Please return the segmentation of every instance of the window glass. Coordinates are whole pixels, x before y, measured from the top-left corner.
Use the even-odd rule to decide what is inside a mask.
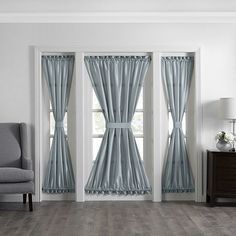
[[[105,130],[105,121],[104,116],[102,112],[93,112],[92,116],[94,117],[92,117],[93,123],[93,134],[104,134]]]
[[[137,110],[141,109],[142,111],[143,107],[143,89],[141,89],[140,94],[140,98],[139,96],[138,102],[136,108]]]
[[[101,109],[101,107],[98,100],[96,95],[94,91],[93,92],[93,109]]]
[[[133,117],[132,124],[132,128],[134,135],[138,135],[143,134],[143,112],[135,112],[134,116]]]
[[[142,161],[143,159],[143,138],[139,138],[137,137],[135,138],[136,142],[136,143],[138,147],[141,159]]]
[[[102,140],[102,138],[93,138],[93,162],[95,160],[101,144]]]

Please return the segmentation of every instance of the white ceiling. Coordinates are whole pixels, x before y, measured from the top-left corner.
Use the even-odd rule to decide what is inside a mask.
[[[0,13],[12,13],[16,12],[20,13],[45,12],[61,12],[65,13],[72,12],[151,12],[155,12],[162,11],[160,12],[171,11],[193,11],[197,12],[212,11],[219,11],[224,12],[231,11],[236,11],[236,0],[0,0]]]

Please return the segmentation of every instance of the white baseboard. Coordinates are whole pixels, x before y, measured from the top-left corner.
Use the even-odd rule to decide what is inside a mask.
[[[109,195],[88,195],[88,193],[85,197],[85,201],[148,201],[152,199],[152,196],[142,196],[144,195],[138,196],[133,195],[135,196],[114,195],[115,196]]]
[[[167,201],[195,201],[195,193],[166,193],[162,194],[162,200]]]
[[[41,201],[75,201],[75,193],[71,193],[55,194],[49,194],[43,193],[41,196]]]

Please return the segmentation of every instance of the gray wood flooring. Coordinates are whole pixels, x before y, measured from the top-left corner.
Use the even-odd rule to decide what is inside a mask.
[[[62,235],[69,236],[128,236],[155,236],[178,235],[182,236],[189,235],[210,235],[214,236],[221,235],[229,235],[236,236],[236,207],[219,207],[209,208],[202,204],[179,202],[165,202],[161,203],[143,202],[88,202],[84,203],[66,202],[43,202],[39,204],[34,204],[34,212],[28,212],[28,206],[18,203],[0,203],[0,235],[21,236],[25,236],[29,235],[36,236],[40,235],[47,236],[58,236]]]

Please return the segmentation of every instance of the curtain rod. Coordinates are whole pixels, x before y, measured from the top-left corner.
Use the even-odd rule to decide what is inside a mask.
[[[92,53],[84,53],[84,56],[148,56],[152,54],[147,52],[140,53],[124,52],[106,52],[108,53],[104,52],[94,53],[90,52]]]
[[[162,58],[163,57],[167,57],[178,56],[176,57],[181,56],[179,57],[184,56],[195,56],[195,53],[193,52],[165,52],[167,53],[162,53],[160,54]]]
[[[55,56],[53,55],[58,56],[71,56],[69,55],[73,56],[76,54],[74,53],[68,52],[70,53],[64,52],[44,52],[43,51],[42,56]]]

